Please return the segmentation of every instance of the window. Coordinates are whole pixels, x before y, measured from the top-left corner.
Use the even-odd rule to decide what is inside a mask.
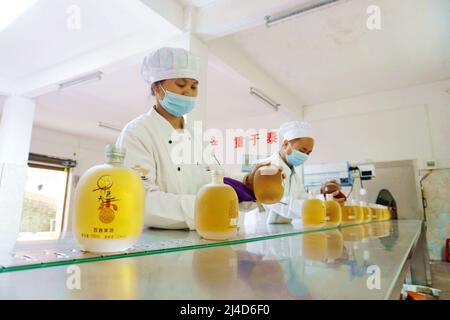
[[[43,157],[39,157],[31,154],[27,174],[27,179],[24,198],[20,233],[18,241],[43,240],[50,240],[59,238],[63,228],[66,210],[66,201],[68,192],[70,168],[74,166],[74,161],[60,160],[54,162],[55,158]],[[34,159],[39,161],[32,161]]]

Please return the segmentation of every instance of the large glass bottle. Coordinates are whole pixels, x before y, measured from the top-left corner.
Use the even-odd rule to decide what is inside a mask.
[[[309,194],[308,199],[303,202],[302,211],[302,221],[304,226],[320,227],[325,225],[326,211],[325,204],[322,200],[317,198],[316,193],[312,191]]]
[[[236,193],[233,188],[223,183],[224,172],[220,170],[216,170],[212,172],[212,182],[203,186],[198,192],[195,204],[195,220],[197,233],[203,238],[211,240],[226,240],[230,238],[236,233],[238,221],[238,198]]]
[[[107,145],[106,150],[106,163],[92,167],[82,176],[76,188],[75,197],[74,233],[80,245],[85,251],[96,252],[112,252],[125,250],[133,246],[137,241],[142,231],[144,220],[144,187],[139,175],[133,170],[123,166],[123,161],[125,157],[125,149],[115,145]]]
[[[383,210],[381,206],[377,204],[373,204],[371,207],[372,211],[372,220],[375,221],[383,221],[384,219],[384,215]]]
[[[363,221],[363,211],[361,206],[354,200],[351,200],[346,202],[342,209],[342,224],[345,225],[351,224],[360,223]]]
[[[284,192],[282,173],[280,171],[277,167],[270,165],[268,166],[264,166],[260,168],[255,172],[253,185],[255,197],[257,202],[265,204],[271,204],[278,203],[282,199]]]
[[[336,227],[340,225],[342,218],[342,214],[341,207],[338,202],[335,201],[332,194],[327,194],[325,195],[326,201],[325,200],[326,214],[326,226],[331,227]]]
[[[365,222],[366,223],[371,221],[372,219],[372,214],[371,210],[366,202],[362,201],[361,200],[360,205],[363,211],[363,222]]]

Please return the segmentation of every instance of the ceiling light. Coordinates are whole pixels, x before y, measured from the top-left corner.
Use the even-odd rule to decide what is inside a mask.
[[[109,129],[115,131],[121,132],[123,130],[117,126],[103,122],[98,122],[98,126],[104,128]]]
[[[84,84],[92,82],[101,80],[102,78],[103,73],[99,71],[98,72],[92,73],[78,78],[61,83],[58,85],[60,91],[69,88],[67,87],[72,87],[77,85]]]
[[[4,0],[0,2],[0,32],[13,22],[21,15],[39,0]]]
[[[251,87],[250,90],[250,94],[255,96],[257,97],[264,102],[272,107],[277,111],[279,110],[280,104],[276,102],[263,93],[257,89],[253,87]]]
[[[265,17],[266,25],[267,27],[271,27],[273,25],[286,21],[304,14],[310,12],[314,11],[318,9],[327,7],[338,2],[343,0],[322,0],[315,3],[287,13],[282,14],[278,16],[272,17],[274,16],[267,16]]]

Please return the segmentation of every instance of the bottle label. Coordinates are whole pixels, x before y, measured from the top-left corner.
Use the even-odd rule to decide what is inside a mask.
[[[102,175],[97,181],[97,189],[94,189],[93,192],[98,192],[98,196],[99,208],[98,207],[99,215],[99,219],[103,224],[108,224],[114,221],[116,213],[118,212],[119,208],[116,203],[112,203],[118,201],[112,193],[111,189],[114,183],[112,177],[109,175]]]
[[[237,215],[238,217],[237,206],[236,201],[232,200],[231,199],[229,207],[229,211],[230,227],[234,227],[237,226],[238,222],[238,220]]]
[[[92,190],[93,193],[97,193],[97,201],[98,205],[97,209],[98,215],[98,221],[99,223],[91,227],[89,233],[82,233],[82,238],[99,239],[117,239],[124,238],[126,235],[119,235],[114,227],[114,221],[119,211],[119,207],[117,203],[120,199],[116,199],[113,193],[112,188],[114,184],[113,178],[109,175],[103,175],[97,179],[96,188]]]

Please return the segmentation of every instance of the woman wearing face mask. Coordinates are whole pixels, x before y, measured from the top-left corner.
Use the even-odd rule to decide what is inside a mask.
[[[314,140],[312,137],[310,125],[306,122],[297,121],[293,121],[282,124],[279,130],[279,135],[283,140],[280,150],[276,152],[270,157],[259,162],[248,176],[243,180],[249,188],[253,188],[253,178],[257,169],[268,164],[274,164],[281,168],[285,181],[284,195],[281,202],[273,205],[264,205],[265,210],[268,212],[268,223],[290,223],[293,218],[300,218],[302,201],[306,196],[302,179],[302,166],[308,159],[314,147]]]
[[[156,99],[156,105],[147,113],[128,123],[119,136],[117,143],[126,149],[125,165],[137,171],[143,181],[146,193],[145,206],[145,226],[172,229],[195,229],[194,216],[195,197],[200,187],[210,181],[210,173],[207,165],[196,163],[179,163],[173,160],[174,148],[177,148],[178,142],[173,140],[175,131],[181,134],[189,132],[189,137],[193,136],[190,128],[185,127],[184,116],[194,109],[198,88],[198,65],[197,58],[187,51],[180,48],[161,48],[147,56],[144,60],[141,71],[143,77],[150,87],[152,92]]]

